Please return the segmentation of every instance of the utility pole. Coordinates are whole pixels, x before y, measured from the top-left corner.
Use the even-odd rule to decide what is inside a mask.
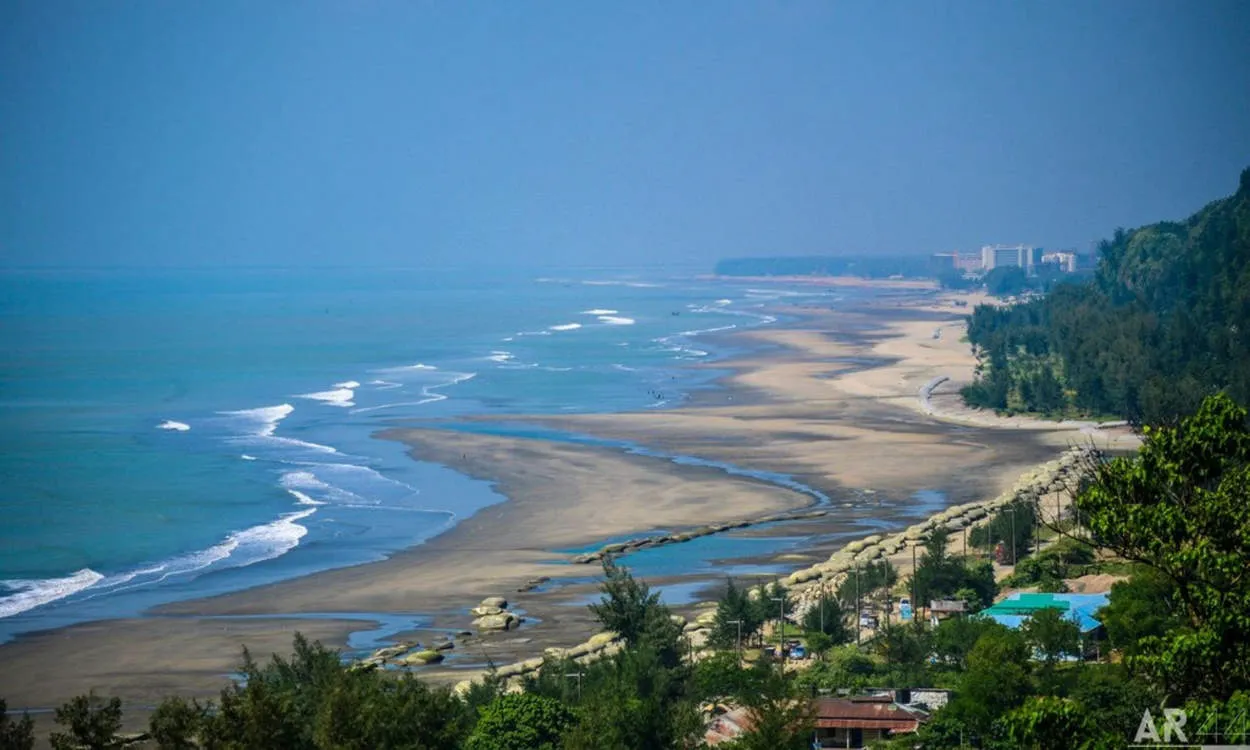
[[[918,584],[917,577],[918,568],[916,558],[917,543],[912,546],[913,567],[912,584],[912,599],[911,606],[913,621],[915,623],[919,607],[919,602],[917,594],[917,588]]]
[[[742,621],[740,620],[727,621],[727,624],[736,625],[737,629],[736,646],[739,657],[741,660],[742,652],[741,638],[742,634]]]
[[[854,614],[856,626],[856,641],[857,647],[861,642],[861,626],[860,619],[861,615],[860,588],[859,566],[857,561],[854,566],[855,576],[855,614]]]
[[[1017,560],[1016,553],[1016,533],[1015,529],[1016,513],[1016,505],[1012,504],[1010,511],[1011,533],[1011,563],[1014,569]]]
[[[780,604],[780,615],[779,624],[780,630],[779,643],[779,647],[781,658],[781,667],[783,674],[786,655],[784,633],[785,611],[785,603],[786,599],[783,595],[782,597],[772,597],[771,600]]]

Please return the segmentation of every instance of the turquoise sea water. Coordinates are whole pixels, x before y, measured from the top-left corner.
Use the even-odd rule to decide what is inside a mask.
[[[398,420],[475,413],[500,414],[627,410],[672,407],[720,373],[687,366],[728,353],[714,350],[700,333],[771,323],[762,307],[783,294],[832,301],[846,292],[756,290],[747,286],[615,272],[547,273],[332,269],[328,270],[7,272],[0,275],[0,569],[0,638],[83,620],[138,613],[152,604],[215,593],[381,557],[436,534],[478,508],[503,499],[484,484],[406,456],[402,447],[370,436]]]

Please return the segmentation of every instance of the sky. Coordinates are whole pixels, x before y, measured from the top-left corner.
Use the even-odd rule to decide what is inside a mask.
[[[718,258],[747,255],[892,254],[966,250],[997,242],[1085,248],[1115,228],[1183,217],[1236,189],[1239,171],[1250,165],[1250,4],[1241,0],[1040,2],[731,2],[512,2],[141,0],[11,0],[0,5],[0,266],[235,266],[712,265]]]

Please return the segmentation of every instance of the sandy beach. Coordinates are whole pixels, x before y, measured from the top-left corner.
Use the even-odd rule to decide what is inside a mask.
[[[382,437],[406,443],[413,455],[495,484],[508,501],[485,508],[429,542],[375,563],[344,568],[210,599],[183,602],[160,609],[158,617],[98,623],[24,637],[0,647],[0,691],[13,707],[49,707],[91,688],[142,708],[161,694],[211,695],[225,683],[243,642],[259,654],[284,650],[295,627],[336,647],[371,613],[406,613],[427,623],[405,637],[423,638],[469,627],[468,609],[485,596],[504,595],[530,619],[524,629],[468,639],[458,648],[459,664],[437,674],[452,680],[457,669],[477,669],[486,659],[501,663],[581,640],[596,629],[582,603],[594,589],[592,566],[569,565],[566,551],[660,528],[675,529],[751,518],[809,506],[813,496],[757,479],[604,446],[454,429],[444,422],[391,429]],[[1027,468],[1052,458],[1067,445],[1097,441],[1105,447],[1131,447],[1131,438],[1077,424],[1021,423],[978,414],[979,421],[924,408],[919,390],[936,377],[950,377],[950,389],[971,378],[973,363],[959,317],[969,311],[927,293],[909,299],[892,297],[870,309],[831,312],[817,307],[777,309],[797,323],[730,334],[755,354],[713,367],[730,372],[718,389],[698,394],[691,406],[665,411],[596,415],[509,417],[511,421],[634,443],[666,453],[717,461],[752,470],[785,474],[830,496],[834,509],[888,515],[921,492],[940,493],[948,505],[996,495]],[[776,534],[819,534],[843,523],[833,512],[827,518],[788,524]],[[552,584],[518,594],[528,580],[552,578]],[[776,560],[797,569],[804,554]],[[333,619],[283,618],[304,613]]]

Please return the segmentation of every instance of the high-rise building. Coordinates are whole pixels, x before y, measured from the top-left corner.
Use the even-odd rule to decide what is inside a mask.
[[[1000,267],[1019,267],[1029,269],[1034,265],[1035,256],[1033,247],[1021,244],[1012,246],[1004,245],[992,245],[983,246],[981,252],[983,269],[987,271]]]

